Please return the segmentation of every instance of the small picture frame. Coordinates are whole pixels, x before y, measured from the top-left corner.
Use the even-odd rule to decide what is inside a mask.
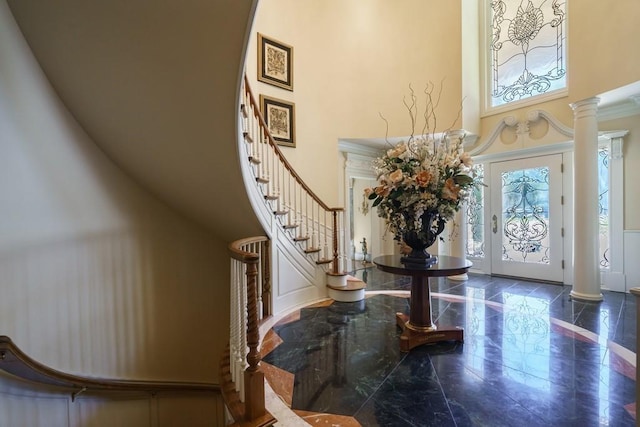
[[[260,104],[262,114],[268,129],[276,143],[279,145],[290,147],[295,147],[295,105],[294,103],[263,95],[260,95]]]
[[[267,37],[262,34],[258,33],[258,80],[293,92],[293,47],[273,39]]]

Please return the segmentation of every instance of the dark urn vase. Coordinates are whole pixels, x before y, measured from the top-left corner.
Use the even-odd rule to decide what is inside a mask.
[[[428,211],[422,214],[422,230],[410,230],[405,232],[402,237],[405,244],[411,248],[411,252],[401,257],[401,262],[408,265],[423,266],[428,266],[436,262],[437,258],[427,252],[427,248],[433,244],[444,229],[446,221],[442,218],[434,211]],[[413,218],[411,214],[406,214],[407,223],[411,223]]]

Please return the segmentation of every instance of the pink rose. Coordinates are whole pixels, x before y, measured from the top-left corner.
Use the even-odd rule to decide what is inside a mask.
[[[393,148],[387,151],[387,156],[390,157],[395,158],[393,157],[398,157],[403,154],[406,150],[407,148],[405,143],[401,142]]]
[[[389,195],[391,190],[390,187],[389,187],[385,185],[381,185],[381,186],[376,187],[372,190],[374,191],[376,195],[380,196],[385,197]]]
[[[416,175],[415,180],[418,185],[422,187],[426,187],[432,179],[432,174],[427,171],[421,171]]]
[[[459,198],[460,187],[455,184],[453,178],[448,178],[445,182],[445,186],[443,187],[442,194],[442,198],[454,201]]]
[[[395,184],[399,183],[403,181],[404,177],[402,170],[398,169],[397,169],[389,175],[389,178],[391,182]]]

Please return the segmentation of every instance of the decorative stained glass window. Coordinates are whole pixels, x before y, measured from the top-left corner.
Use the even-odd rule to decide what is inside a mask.
[[[467,213],[467,231],[466,256],[474,258],[483,258],[485,254],[484,229],[484,187],[478,186],[473,188],[466,207]],[[484,181],[484,164],[474,164],[475,177],[480,181]]]
[[[512,102],[551,92],[566,87],[566,0],[490,0],[490,40],[489,44],[491,81],[490,106],[496,107]]]
[[[599,255],[601,268],[610,268],[609,253],[610,246],[609,233],[609,225],[610,221],[609,208],[609,163],[610,151],[608,146],[600,146],[598,152],[598,177],[599,187],[598,191],[599,197]]]

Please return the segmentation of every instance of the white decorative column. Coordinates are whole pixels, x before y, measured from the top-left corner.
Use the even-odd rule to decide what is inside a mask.
[[[574,182],[573,283],[573,288],[570,294],[572,298],[593,301],[603,301],[603,296],[601,292],[598,249],[599,223],[598,198],[598,140],[597,107],[599,99],[594,97],[571,104],[574,114]]]

